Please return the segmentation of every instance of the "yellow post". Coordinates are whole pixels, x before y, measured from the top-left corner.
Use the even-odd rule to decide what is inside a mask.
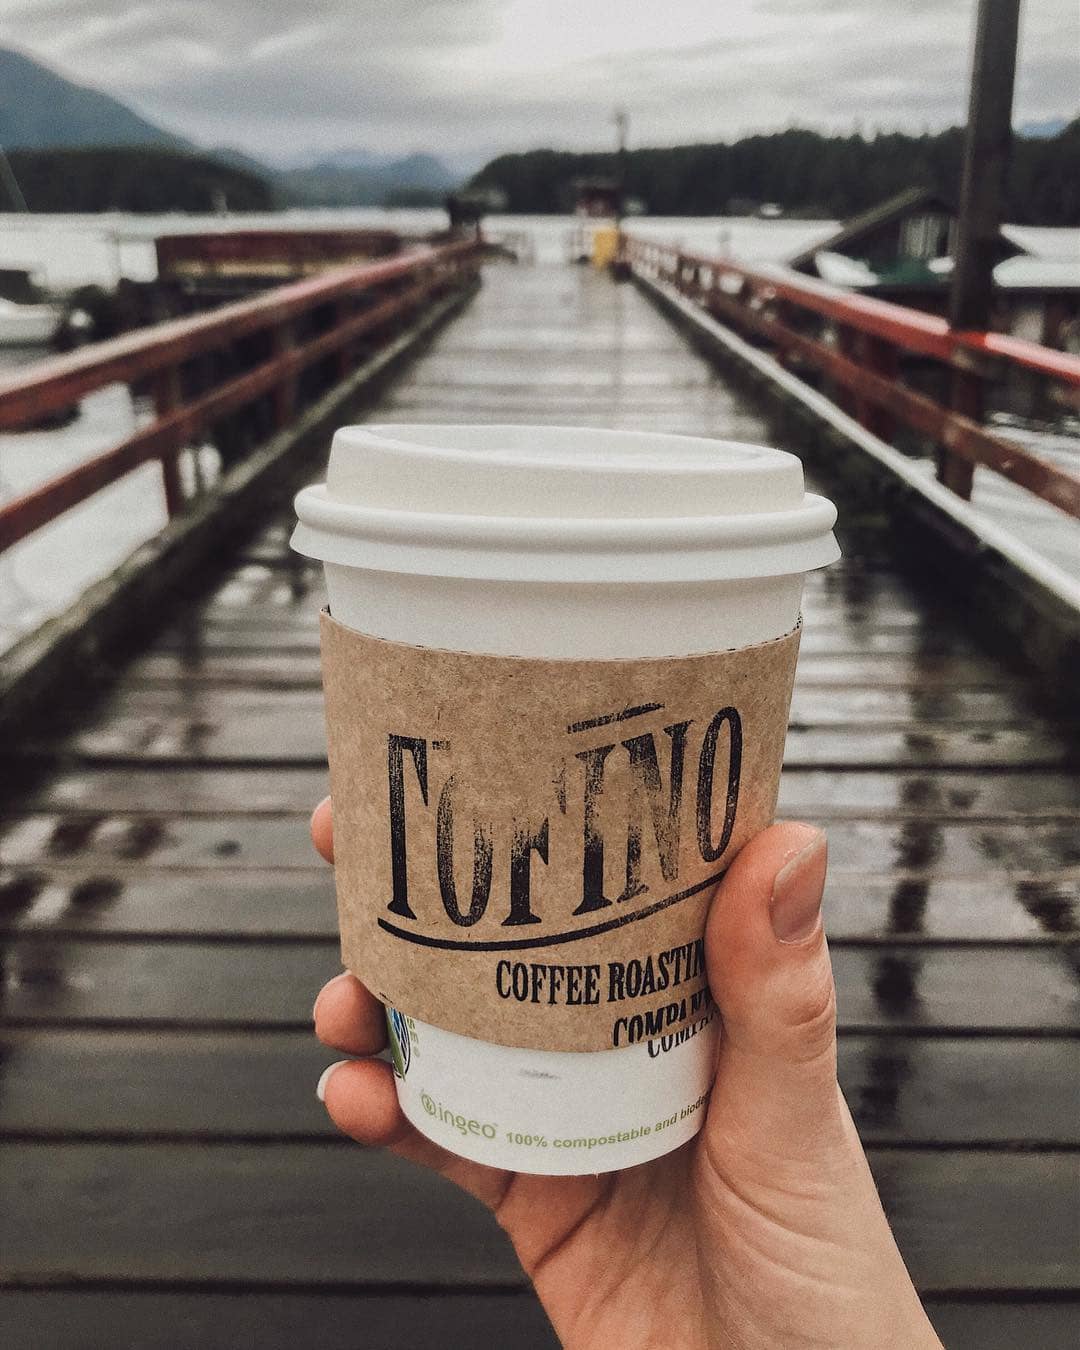
[[[599,269],[610,267],[615,261],[617,256],[619,235],[618,230],[615,226],[597,228],[593,233],[592,254],[592,264]]]

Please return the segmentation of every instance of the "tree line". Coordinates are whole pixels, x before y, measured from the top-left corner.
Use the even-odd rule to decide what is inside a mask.
[[[844,220],[910,186],[927,185],[949,200],[958,195],[964,134],[955,128],[938,133],[829,136],[798,128],[733,142],[630,150],[622,160],[626,193],[641,200],[651,214],[706,216],[749,213],[762,203],[774,202],[790,215]],[[255,171],[201,154],[151,146],[90,149],[10,150],[11,169],[31,211],[71,213],[116,210],[152,212],[266,211],[284,204],[285,193]],[[1051,138],[1014,140],[1005,210],[1006,220],[1019,224],[1080,227],[1080,118]],[[499,156],[474,175],[469,187],[499,190],[510,213],[563,213],[574,208],[575,179],[616,177],[620,170],[614,153],[574,153],[543,149]],[[0,182],[0,212],[16,207]],[[431,194],[425,190],[422,200],[403,197],[393,204],[430,204]]]
[[[911,186],[929,186],[950,201],[958,195],[963,152],[963,129],[954,128],[933,134],[824,135],[804,128],[748,137],[735,142],[638,149],[625,152],[622,174],[626,195],[640,199],[651,214],[707,216],[750,212],[762,203],[776,203],[789,214],[844,220]],[[1080,118],[1052,138],[1014,140],[1005,213],[1011,223],[1080,227]],[[516,213],[559,213],[573,208],[575,179],[619,176],[619,164],[614,153],[573,153],[547,149],[498,156],[472,178],[469,187],[499,190],[505,197],[508,211]]]
[[[82,213],[115,210],[149,213],[176,211],[204,213],[222,210],[247,211],[271,209],[278,204],[271,186],[254,173],[227,165],[210,156],[154,147],[9,150],[9,164],[30,212]],[[0,210],[13,210],[16,206],[0,182]]]

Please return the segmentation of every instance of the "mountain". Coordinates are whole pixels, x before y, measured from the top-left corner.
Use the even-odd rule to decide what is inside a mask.
[[[1017,136],[1028,139],[1046,139],[1053,138],[1061,134],[1068,124],[1067,119],[1063,118],[1053,118],[1041,121],[1028,122],[1019,126],[1016,131]]]
[[[308,167],[279,171],[274,174],[274,182],[284,196],[299,204],[319,206],[338,206],[399,204],[418,205],[439,204],[447,192],[458,185],[460,177],[433,155],[418,152],[401,158],[385,158],[366,151],[340,151]]]
[[[372,170],[380,168],[392,161],[394,157],[364,148],[339,150],[319,160],[314,167],[336,170]],[[290,167],[300,169],[313,167],[309,160],[296,160]]]
[[[191,142],[158,127],[107,94],[78,85],[17,50],[0,48],[0,145],[10,152],[27,151],[16,170],[32,210],[100,210],[110,206],[133,210],[170,209],[209,209],[210,202],[226,200],[236,209],[260,209],[280,203],[335,206],[401,204],[417,205],[438,204],[461,177],[431,154],[418,153],[396,158],[363,148],[342,149],[318,163],[278,170],[231,146],[204,153]],[[153,161],[162,181],[156,186],[138,179],[151,163],[134,152],[154,149],[173,152],[181,158]],[[67,151],[116,151],[105,157],[65,156]],[[90,165],[108,176],[95,186]]]
[[[412,205],[421,206],[441,204],[447,193],[459,184],[464,176],[433,155],[418,152],[402,157],[395,157],[364,148],[339,150],[314,162],[309,160],[297,161],[286,167],[273,167],[233,147],[217,147],[210,153],[220,162],[260,176],[271,184],[279,201],[288,205],[337,207],[352,206]]]
[[[382,165],[381,173],[397,187],[426,188],[435,191],[444,192],[458,185],[459,177],[438,158],[432,154],[418,152]]]
[[[340,149],[315,161],[295,161],[287,167],[293,170],[324,172],[355,172],[381,176],[392,182],[414,187],[429,187],[435,190],[444,191],[457,184],[462,177],[442,160],[429,153],[415,152],[405,156],[396,156],[361,147]]]
[[[232,146],[216,146],[203,152],[219,163],[267,178],[274,177],[275,171],[264,162],[251,155]]]
[[[14,177],[31,212],[93,212],[116,209],[138,212],[242,210],[265,210],[275,205],[274,191],[258,163],[244,157],[228,162],[200,153],[192,143],[149,122],[112,97],[74,83],[17,50],[0,48],[0,144],[7,152]],[[0,192],[0,211],[14,206],[9,193]]]
[[[112,97],[70,81],[19,51],[0,47],[0,144],[7,148],[40,149],[58,147],[157,146],[191,150],[191,143],[152,124]]]

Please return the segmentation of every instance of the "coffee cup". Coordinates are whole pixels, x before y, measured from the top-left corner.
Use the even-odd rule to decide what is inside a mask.
[[[293,548],[324,563],[329,604],[322,639],[344,962],[385,1002],[400,1107],[419,1131],[465,1158],[523,1172],[570,1175],[616,1170],[657,1158],[691,1139],[703,1122],[720,1030],[704,970],[702,931],[711,893],[737,848],[773,818],[797,647],[804,573],[836,560],[833,504],[805,491],[800,461],[777,449],[693,437],[543,426],[358,425],[335,434],[325,483],[299,493]]]

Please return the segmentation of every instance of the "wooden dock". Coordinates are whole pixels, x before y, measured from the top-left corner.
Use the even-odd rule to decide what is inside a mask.
[[[338,969],[332,879],[308,844],[308,812],[326,788],[316,615],[323,598],[319,570],[289,552],[286,506],[197,593],[191,593],[94,702],[68,701],[47,730],[8,740],[0,876],[5,1021],[0,1053],[0,1344],[21,1347],[230,1347],[411,1350],[555,1344],[501,1232],[475,1204],[425,1173],[336,1137],[313,1093],[319,1071],[333,1056],[313,1042],[309,1010],[321,982]],[[990,657],[944,594],[898,571],[882,521],[863,510],[842,527],[843,563],[811,577],[780,809],[828,827],[833,864],[825,911],[840,994],[841,1076],[900,1243],[949,1349],[1066,1345],[1080,1306],[1077,1085],[1080,1072],[1080,748],[1076,722],[1049,718],[1023,669]],[[518,421],[622,426],[771,441],[777,429],[729,387],[636,290],[580,268],[489,266],[479,295],[377,405],[379,420]]]

